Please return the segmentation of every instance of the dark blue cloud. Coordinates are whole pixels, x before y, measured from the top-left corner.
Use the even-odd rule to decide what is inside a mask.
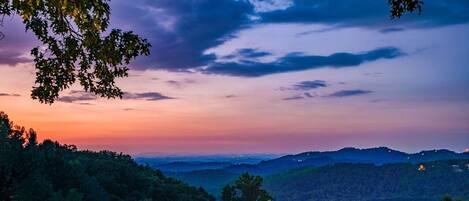
[[[337,26],[342,27],[359,26],[364,27],[375,28],[390,26],[397,24],[401,25],[405,24],[409,27],[416,27],[423,28],[465,23],[469,22],[469,1],[465,0],[449,0],[445,1],[439,0],[425,0],[422,15],[412,14],[407,14],[400,19],[396,20],[390,20],[389,15],[389,8],[387,1],[371,0],[349,1],[351,0],[324,0],[320,1],[304,0],[294,0],[293,5],[285,9],[281,9],[269,12],[260,13],[259,15],[264,23],[317,23]]]
[[[289,54],[272,62],[261,62],[249,60],[242,60],[238,62],[213,63],[202,71],[209,74],[219,74],[246,77],[257,77],[271,74],[305,70],[312,69],[322,68],[326,67],[341,68],[353,66],[357,66],[365,62],[374,61],[380,59],[389,59],[398,57],[404,54],[397,48],[388,47],[386,48],[379,48],[368,52],[356,54],[350,53],[337,53],[327,56],[306,55],[298,53]]]
[[[154,1],[150,0],[146,1],[140,0],[135,1],[122,1],[113,4],[115,21],[119,24],[131,24],[132,29],[140,33],[149,40],[152,45],[152,53],[150,57],[139,59],[134,66],[135,69],[144,69],[151,68],[164,69],[172,71],[180,71],[204,65],[215,60],[216,56],[213,54],[206,54],[205,51],[210,48],[221,44],[227,40],[233,37],[235,32],[250,24],[250,20],[249,15],[254,12],[254,7],[248,1],[222,0],[208,0],[186,1],[162,0]]]
[[[359,89],[355,89],[353,90],[344,90],[338,91],[328,95],[327,97],[347,97],[352,96],[363,95],[372,93],[372,91]]]
[[[323,80],[315,80],[313,81],[303,81],[296,84],[293,87],[294,90],[309,90],[318,88],[327,87],[328,86],[326,82]]]
[[[379,31],[382,33],[386,33],[384,34],[389,33],[404,31],[406,29],[402,28],[394,27],[390,27],[388,28],[384,28]]]

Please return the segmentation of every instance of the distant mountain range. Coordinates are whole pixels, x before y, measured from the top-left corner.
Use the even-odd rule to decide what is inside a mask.
[[[136,156],[135,159],[138,163],[151,165],[149,166],[159,169],[163,171],[182,172],[197,170],[202,169],[213,169],[214,166],[218,168],[238,164],[256,164],[260,162],[260,161],[273,159],[278,157],[281,155],[273,154],[228,154],[224,155],[153,155],[144,155]],[[207,168],[203,168],[205,163]]]
[[[157,165],[156,168],[164,172],[189,172],[199,170],[210,170],[223,169],[225,168],[234,165],[230,162],[202,162],[198,161],[190,162],[184,162],[180,161],[182,162],[173,162]]]
[[[155,162],[155,158],[136,158],[139,163],[146,163],[153,167],[161,170],[165,172],[188,172],[200,170],[218,170],[222,169],[227,172],[236,173],[249,172],[262,175],[275,173],[291,169],[306,167],[317,167],[342,163],[356,163],[380,165],[394,163],[413,163],[413,164],[431,161],[457,159],[469,159],[469,153],[458,153],[445,149],[425,151],[410,154],[385,147],[380,147],[376,148],[361,149],[355,148],[345,148],[335,151],[331,151],[321,152],[317,151],[305,152],[293,155],[289,155],[267,160],[261,160],[261,158],[252,157],[246,158],[223,157],[218,160],[213,159],[209,160],[198,157],[197,160],[172,160],[166,163],[162,162]]]
[[[439,160],[462,159],[469,159],[469,153],[458,153],[451,151],[442,149],[442,150],[423,151],[418,153],[410,154],[390,149],[386,147],[380,147],[378,148],[361,149],[353,148],[344,148],[337,151],[317,152],[306,152],[294,155],[287,155],[275,159],[263,161],[254,165],[235,165],[225,168],[227,171],[234,172],[250,172],[260,174],[269,174],[284,171],[290,169],[305,167],[317,167],[336,164],[339,163],[356,163],[380,165],[395,163],[419,163]]]
[[[390,149],[386,147],[364,149],[346,148],[334,151],[319,152],[315,151],[283,156],[265,160],[261,160],[256,163],[239,163],[239,160],[232,161],[225,158],[221,161],[211,160],[172,161],[167,163],[152,164],[152,166],[161,170],[168,175],[184,181],[192,185],[203,187],[217,197],[224,185],[234,181],[240,173],[245,172],[261,175],[266,179],[266,188],[280,201],[307,201],[332,200],[339,201],[343,200],[384,201],[417,201],[438,200],[439,196],[449,193],[453,195],[469,197],[469,153],[458,153],[444,149],[438,150],[423,151],[416,153],[407,153]],[[428,169],[422,172],[418,170],[422,163]],[[139,163],[145,163],[145,159],[139,158]]]

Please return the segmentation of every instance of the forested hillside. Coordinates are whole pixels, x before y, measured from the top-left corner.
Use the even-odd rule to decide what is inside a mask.
[[[379,165],[356,163],[342,163],[317,167],[312,166],[288,170],[278,173],[264,175],[266,188],[277,201],[348,201],[352,200],[367,201],[437,201],[447,194],[456,197],[469,199],[469,159],[458,159],[456,160],[442,160],[423,163],[400,163]],[[202,186],[215,196],[219,194],[223,186],[235,180],[238,174],[224,170],[202,170],[190,172],[170,173],[172,176],[196,186]]]
[[[469,160],[447,160],[432,162],[422,164],[423,166],[406,163],[377,166],[369,164],[339,164],[317,168],[307,168],[297,169],[266,177],[266,187],[274,196],[277,200],[286,201],[321,201],[325,200],[344,201],[356,200],[365,201],[426,201],[439,200],[443,197],[448,194],[454,197],[469,198]]]
[[[99,152],[85,151],[79,151],[74,145],[64,145],[48,140],[41,143],[37,142],[36,133],[32,130],[27,131],[21,127],[13,125],[4,113],[0,113],[0,201],[7,201],[123,201],[211,201],[215,199],[201,188],[191,187],[179,181],[166,177],[159,171],[146,166],[138,165],[130,156],[106,151]]]

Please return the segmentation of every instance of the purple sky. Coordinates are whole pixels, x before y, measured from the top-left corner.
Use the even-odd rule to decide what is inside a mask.
[[[365,0],[358,1],[340,0],[307,1],[277,0],[215,0],[181,1],[166,0],[150,1],[139,0],[135,1],[113,0],[112,6],[111,26],[133,31],[149,39],[153,47],[151,56],[132,62],[131,77],[119,81],[120,86],[127,92],[123,100],[106,100],[81,92],[78,85],[63,93],[59,101],[51,106],[40,104],[30,99],[30,90],[34,83],[34,66],[30,61],[29,50],[38,44],[32,34],[26,32],[17,17],[7,17],[1,30],[6,36],[0,43],[0,110],[5,110],[17,123],[37,129],[42,138],[50,138],[92,149],[108,149],[133,153],[159,152],[172,153],[242,153],[259,152],[280,153],[310,150],[328,150],[351,146],[363,147],[386,146],[411,152],[422,149],[445,148],[461,151],[469,146],[469,40],[469,0],[426,0],[422,15],[411,14],[397,20],[390,20],[387,1]]]

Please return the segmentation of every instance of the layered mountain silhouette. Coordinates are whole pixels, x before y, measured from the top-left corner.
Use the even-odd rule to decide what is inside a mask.
[[[165,172],[186,172],[204,170],[222,170],[233,173],[251,172],[257,174],[270,174],[292,169],[306,167],[318,167],[332,165],[340,163],[352,163],[380,165],[396,163],[411,163],[413,164],[441,160],[464,159],[469,159],[469,153],[458,153],[444,149],[423,151],[416,153],[407,153],[384,147],[362,149],[354,148],[345,148],[335,151],[327,151],[323,152],[315,151],[305,152],[292,155],[287,155],[277,158],[269,160],[264,160],[256,164],[237,164],[231,161],[209,162],[200,161],[192,162],[174,162],[163,164],[154,165],[152,166]],[[145,160],[139,159],[140,162],[145,163]]]
[[[436,201],[446,194],[462,197],[469,197],[469,153],[458,153],[444,149],[423,151],[416,153],[407,153],[383,147],[365,149],[351,148],[345,148],[335,151],[313,151],[283,156],[254,163],[239,163],[238,159],[215,161],[206,161],[194,159],[190,161],[154,164],[153,167],[161,170],[170,176],[184,181],[193,186],[201,186],[213,195],[218,197],[223,186],[234,181],[240,174],[246,172],[263,176],[266,181],[266,187],[278,201],[322,201],[326,200],[345,201],[353,200],[374,201]],[[141,158],[139,162],[146,162]]]

